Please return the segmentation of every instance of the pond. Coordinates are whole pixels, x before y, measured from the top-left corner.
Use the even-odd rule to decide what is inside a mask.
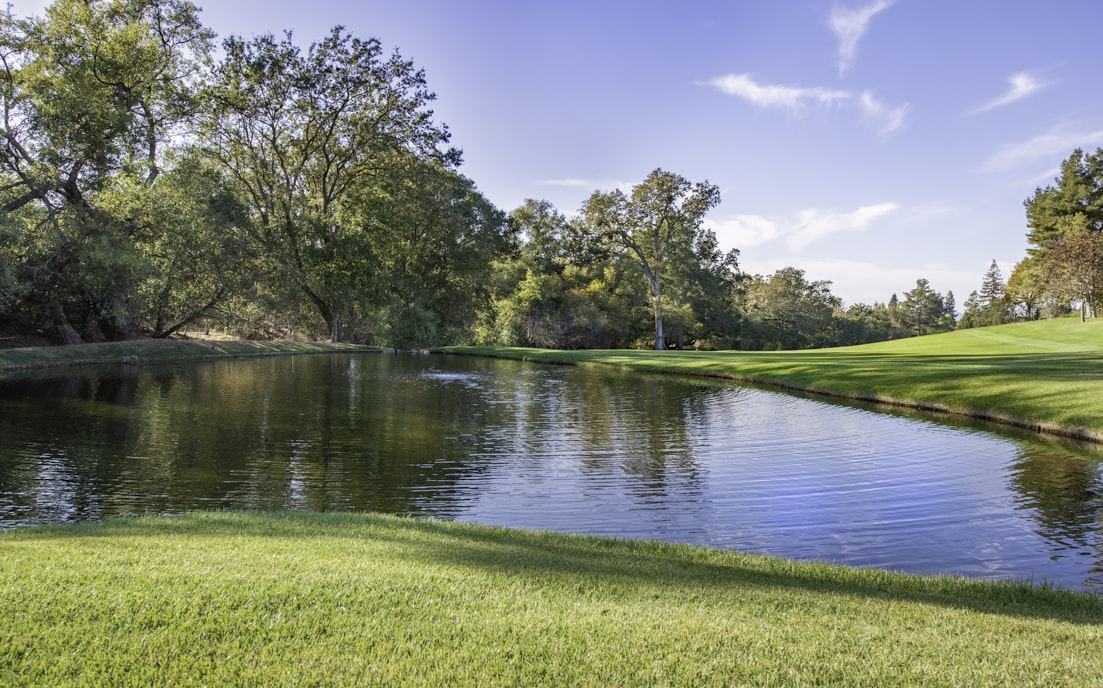
[[[510,526],[692,543],[745,551],[914,572],[1019,579],[1103,591],[1103,459],[1095,449],[971,425],[911,417],[708,380],[448,356],[357,354],[281,357],[27,374],[0,382],[0,528],[200,509],[375,511]]]

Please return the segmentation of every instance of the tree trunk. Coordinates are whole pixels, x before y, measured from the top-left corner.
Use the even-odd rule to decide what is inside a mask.
[[[644,260],[644,269],[650,283],[652,289],[654,302],[655,326],[655,343],[654,350],[665,350],[665,339],[663,329],[661,291],[661,273],[659,268],[651,269]]]
[[[84,343],[82,338],[70,324],[56,296],[51,296],[49,303],[52,319],[53,317],[53,328],[62,344],[68,345]]]
[[[661,295],[656,285],[654,294],[655,304],[655,350],[665,350],[665,345],[662,316]]]
[[[310,300],[314,303],[327,326],[331,337],[331,342],[336,343],[340,341],[339,317],[336,310],[308,286],[303,285],[302,288]]]
[[[144,336],[129,310],[127,295],[117,288],[111,296],[108,306],[108,313],[99,319],[100,327],[111,341],[122,341],[143,338]]]

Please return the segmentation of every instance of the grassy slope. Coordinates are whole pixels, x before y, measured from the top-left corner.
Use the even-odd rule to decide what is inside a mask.
[[[371,515],[196,514],[171,518],[114,520],[96,524],[21,530],[0,534],[0,685],[23,685],[788,685],[876,686],[891,685],[1015,685],[1078,686],[1095,684],[1103,673],[1103,596],[1010,584],[914,577],[774,559],[692,547],[520,531]]]
[[[988,418],[1103,442],[1103,319],[1082,324],[1078,320],[1062,319],[976,329],[838,349],[774,352],[592,351],[558,351],[454,346],[447,351],[519,358],[536,361],[618,366],[633,369],[725,376],[747,381]]]
[[[355,345],[281,341],[248,341],[240,340],[212,341],[202,340],[149,339],[118,342],[65,346],[0,349],[0,373],[13,370],[72,365],[122,363],[124,357],[137,356],[140,361],[168,361],[221,356],[247,356],[277,354],[326,352],[338,350],[366,350],[370,348]]]

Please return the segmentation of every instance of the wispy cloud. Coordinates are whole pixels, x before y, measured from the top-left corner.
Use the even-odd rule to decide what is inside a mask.
[[[1027,97],[1044,87],[1044,83],[1038,80],[1031,72],[1017,72],[1008,77],[1009,88],[1005,93],[973,110],[969,114],[979,114],[1011,104]]]
[[[829,17],[829,26],[839,39],[839,75],[842,76],[852,66],[856,53],[858,43],[868,30],[871,21],[875,15],[887,9],[893,4],[891,0],[878,0],[877,2],[858,8],[844,8],[838,5],[833,8]]]
[[[879,102],[870,91],[857,94],[845,90],[765,84],[758,83],[748,74],[730,74],[698,83],[718,90],[723,93],[741,98],[760,108],[780,108],[799,114],[810,104],[829,106],[844,103],[856,103],[864,120],[870,124],[880,135],[890,134],[904,126],[909,108],[907,104],[891,107]]]
[[[909,104],[893,107],[887,106],[876,99],[871,92],[867,91],[862,93],[859,100],[864,118],[874,126],[878,133],[883,135],[891,133],[904,126],[909,108]]]
[[[1053,169],[1077,147],[1086,149],[1103,145],[1103,129],[1095,130],[1071,130],[1065,127],[1055,127],[1049,131],[1027,140],[1006,143],[980,165],[979,170],[983,172],[1001,172],[1013,170],[1028,164],[1046,163]]]
[[[782,239],[791,250],[798,251],[817,241],[839,233],[867,231],[881,218],[898,211],[900,206],[893,201],[874,205],[862,206],[853,211],[846,212],[818,209],[803,210],[790,217],[767,217],[756,215],[738,215],[722,221],[709,221],[706,226],[714,231],[722,244],[742,249],[749,248]]]
[[[810,244],[832,235],[845,232],[858,232],[868,230],[877,219],[896,211],[900,208],[894,201],[870,206],[862,206],[851,212],[837,212],[817,210],[805,210],[798,213],[798,221],[786,238],[788,245],[795,250],[800,250]]]
[[[728,74],[702,83],[713,87],[724,93],[742,98],[761,108],[779,107],[793,111],[798,111],[804,108],[808,102],[813,102],[828,105],[850,98],[850,94],[845,91],[820,88],[806,88],[782,85],[759,84],[748,74]]]
[[[607,191],[613,189],[618,189],[627,193],[639,182],[627,182],[615,179],[597,179],[575,178],[568,177],[542,180],[535,182],[539,185],[578,189]]]

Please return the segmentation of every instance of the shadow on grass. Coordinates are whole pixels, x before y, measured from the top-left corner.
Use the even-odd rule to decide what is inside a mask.
[[[199,513],[178,517],[126,518],[73,526],[53,526],[0,534],[0,552],[7,542],[120,538],[198,539],[206,552],[218,547],[219,540],[240,538],[284,540],[286,549],[316,538],[338,541],[331,550],[338,555],[344,546],[378,544],[386,547],[386,555],[425,565],[458,566],[489,575],[546,580],[589,595],[628,596],[642,592],[729,592],[734,588],[784,591],[939,606],[978,613],[1060,621],[1076,624],[1103,625],[1103,595],[1021,583],[984,581],[950,577],[921,577],[875,570],[802,562],[682,545],[519,530],[370,514],[271,513]]]

